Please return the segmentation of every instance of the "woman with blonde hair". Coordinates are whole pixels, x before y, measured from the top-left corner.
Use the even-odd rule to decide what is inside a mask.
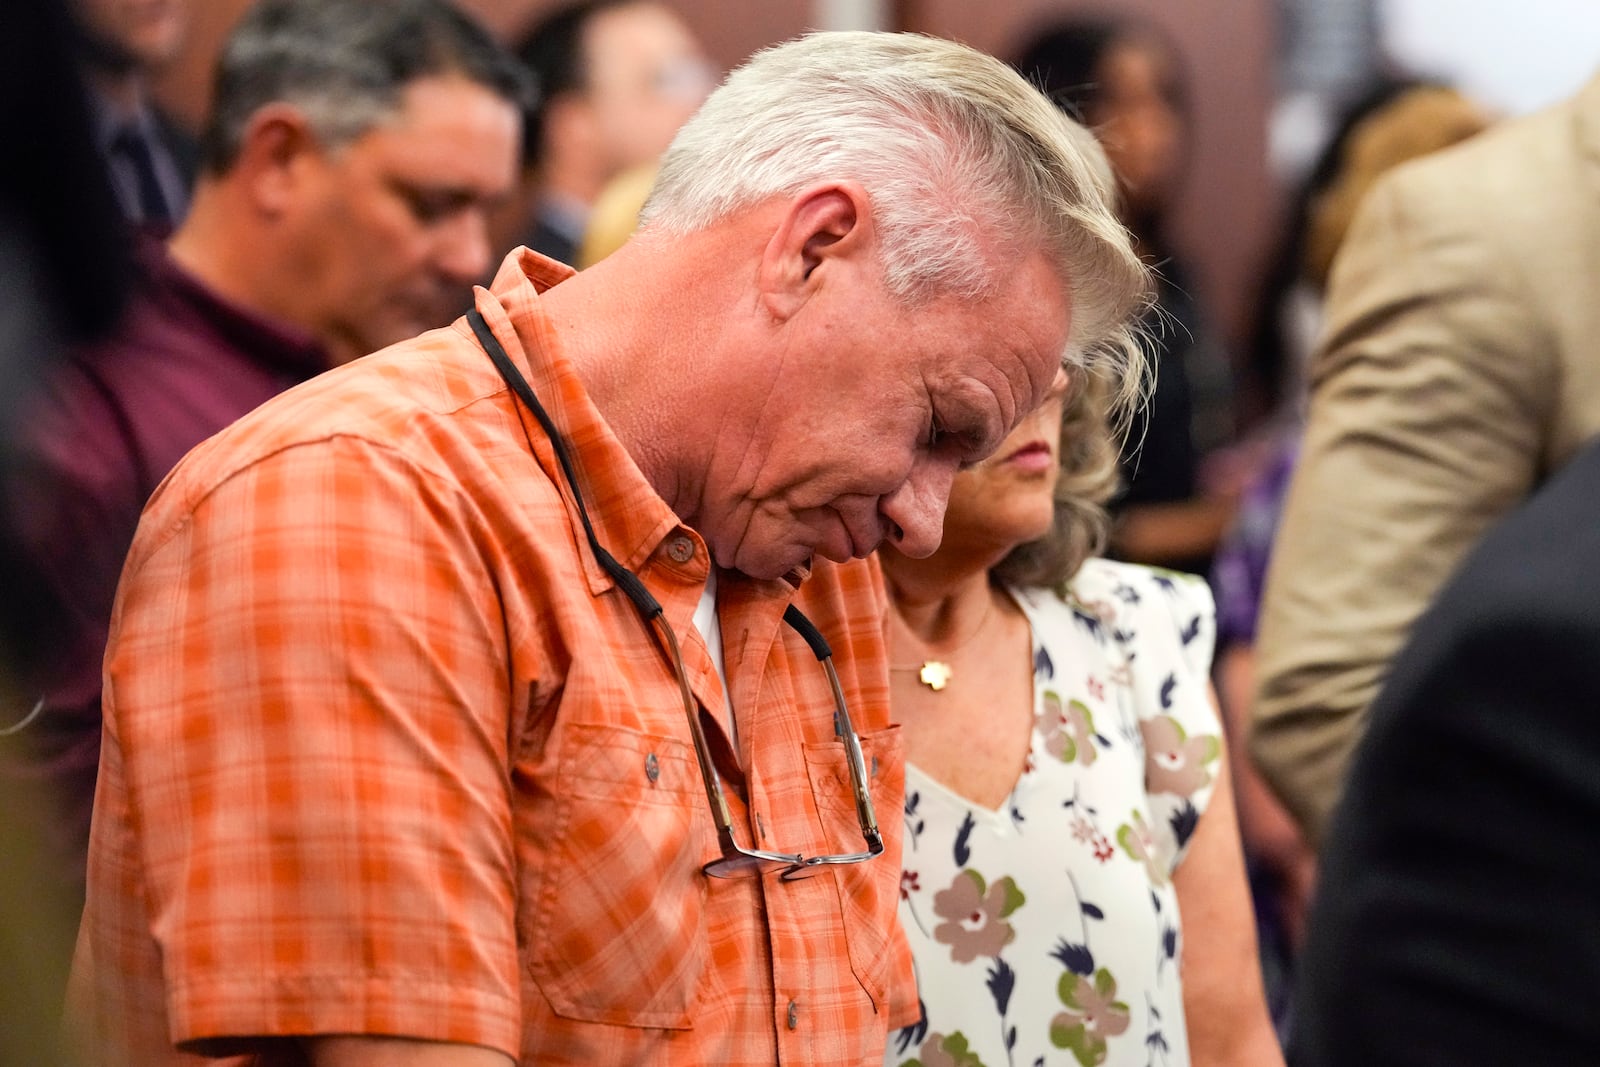
[[[1117,448],[1108,410],[1115,383],[1081,374],[1018,427],[992,458],[956,476],[941,547],[925,560],[885,551],[881,560],[890,592],[891,707],[903,732],[908,763],[900,915],[916,960],[923,1021],[890,1037],[889,1064],[1221,1064],[1282,1066],[1265,1008],[1221,730],[1207,679],[1214,628],[1211,597],[1199,578],[1094,557],[1106,537],[1104,503],[1115,487]]]

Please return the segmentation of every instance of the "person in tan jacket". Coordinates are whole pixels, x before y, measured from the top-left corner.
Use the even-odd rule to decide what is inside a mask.
[[[1599,75],[1571,99],[1385,175],[1365,199],[1332,271],[1326,328],[1310,372],[1312,394],[1307,432],[1268,576],[1259,637],[1259,681],[1250,750],[1314,843],[1320,839],[1386,669],[1419,613],[1490,524],[1523,501],[1600,429],[1600,83]]]

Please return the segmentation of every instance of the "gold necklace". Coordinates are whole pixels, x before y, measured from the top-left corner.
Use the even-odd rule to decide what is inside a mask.
[[[935,692],[943,691],[955,675],[950,660],[972,642],[986,626],[994,611],[994,594],[990,590],[987,609],[974,628],[952,647],[946,650],[941,658],[927,657],[921,664],[901,665],[890,664],[891,672],[917,672],[919,682]],[[910,629],[896,611],[895,616],[905,631],[910,634]],[[912,634],[912,640],[919,640]]]

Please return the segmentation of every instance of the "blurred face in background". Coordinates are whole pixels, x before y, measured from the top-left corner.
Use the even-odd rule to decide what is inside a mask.
[[[294,318],[309,326],[343,359],[353,358],[450,321],[470,304],[470,287],[489,268],[491,252],[486,231],[486,210],[509,194],[516,176],[521,128],[517,108],[487,88],[457,75],[422,77],[406,87],[394,114],[350,143],[334,147],[313,147],[298,164],[293,205],[287,223],[297,289],[308,303]]]
[[[173,59],[182,43],[187,24],[187,0],[74,0],[74,9],[88,42],[91,63],[118,72],[157,68]]]
[[[585,31],[586,83],[581,99],[589,115],[597,154],[603,161],[603,171],[610,174],[657,160],[685,121],[694,113],[715,85],[715,70],[687,26],[672,10],[653,2],[629,3],[597,13]]]
[[[1090,117],[1117,177],[1129,216],[1135,217],[1159,215],[1172,198],[1184,164],[1187,145],[1187,127],[1177,66],[1158,41],[1130,36],[1108,46],[1098,65],[1100,90]]]

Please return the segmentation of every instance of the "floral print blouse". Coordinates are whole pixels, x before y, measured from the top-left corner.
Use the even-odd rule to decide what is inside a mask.
[[[891,1034],[885,1061],[893,1067],[1018,1067],[1118,1065],[1173,1067],[1189,1063],[1179,975],[1181,928],[1171,876],[1211,794],[1221,751],[1221,728],[1206,690],[1216,624],[1211,594],[1202,580],[1186,575],[1097,559],[1087,562],[1062,596],[1046,590],[1012,591],[1031,625],[1034,646],[1035,726],[1026,764],[1003,810],[986,810],[953,793],[912,765],[907,768],[900,916],[914,952],[924,1021]]]

